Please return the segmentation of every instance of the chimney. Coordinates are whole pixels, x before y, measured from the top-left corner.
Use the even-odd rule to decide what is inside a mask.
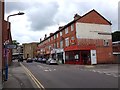
[[[50,37],[52,34],[54,33],[50,33]]]
[[[81,17],[81,16],[76,13],[74,16],[74,20],[76,20]]]
[[[44,39],[48,38],[47,37],[47,34],[46,33]]]
[[[59,30],[64,27],[65,26],[59,26]]]
[[[41,37],[40,39],[40,43],[42,41]]]

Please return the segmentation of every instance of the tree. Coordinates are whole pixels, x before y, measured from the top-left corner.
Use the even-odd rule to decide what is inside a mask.
[[[120,31],[115,31],[117,32],[112,33],[112,42],[119,41],[120,41]]]
[[[18,45],[21,43],[17,42],[17,40],[13,40],[12,43],[13,44],[14,44],[18,46]]]

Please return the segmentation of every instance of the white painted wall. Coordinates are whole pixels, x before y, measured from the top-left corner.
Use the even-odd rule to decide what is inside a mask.
[[[112,39],[112,36],[110,35],[102,35],[98,34],[98,32],[107,33],[112,33],[111,30],[111,26],[110,25],[96,24],[82,23],[76,23],[76,37],[80,39]]]

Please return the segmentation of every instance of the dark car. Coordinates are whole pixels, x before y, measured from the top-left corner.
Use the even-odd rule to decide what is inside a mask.
[[[27,62],[26,60],[27,64],[29,62],[33,62],[32,58],[27,58]]]

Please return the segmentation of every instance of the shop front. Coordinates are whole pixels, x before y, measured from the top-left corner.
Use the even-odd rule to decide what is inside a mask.
[[[88,48],[84,47],[73,46],[65,48],[65,64],[76,64],[85,65],[96,64],[97,63],[96,60],[96,52],[94,51],[96,51],[94,47],[86,47]]]
[[[65,59],[64,58],[65,54],[64,56],[64,50],[59,48],[60,49],[53,49],[51,52],[51,54],[52,58],[59,62],[59,63],[64,64],[65,60],[64,62]]]

